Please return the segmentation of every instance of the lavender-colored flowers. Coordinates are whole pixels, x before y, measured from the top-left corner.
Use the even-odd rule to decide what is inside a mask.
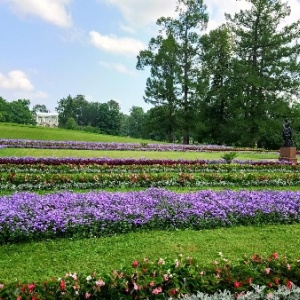
[[[172,144],[168,144],[126,143],[93,142],[65,141],[38,140],[4,139],[0,139],[0,145],[5,145],[6,147],[21,148],[28,148],[51,149],[69,149],[102,150],[127,150],[134,151],[132,150],[147,151],[214,151],[231,150],[234,148],[230,146],[204,145],[192,145]]]
[[[0,243],[21,241],[33,238],[83,236],[99,236],[129,231],[143,228],[148,229],[163,229],[186,228],[199,229],[238,225],[299,222],[300,216],[300,192],[278,191],[220,191],[216,192],[209,190],[182,194],[153,188],[145,191],[133,192],[93,192],[85,193],[63,192],[44,195],[40,195],[33,193],[16,193],[12,195],[0,197]]]

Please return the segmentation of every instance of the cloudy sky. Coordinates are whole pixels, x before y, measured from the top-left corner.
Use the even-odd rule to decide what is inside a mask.
[[[149,69],[142,71],[136,71],[136,57],[141,49],[146,49],[150,38],[156,36],[158,28],[155,24],[157,17],[174,15],[176,0],[0,0],[0,35],[1,39],[0,54],[0,96],[9,101],[19,99],[29,99],[32,105],[39,104],[45,104],[50,111],[54,112],[59,100],[68,96],[84,95],[88,101],[106,102],[113,99],[119,102],[123,112],[127,114],[132,106],[141,106],[146,110],[151,108],[144,103],[143,98],[146,80],[149,75]],[[233,13],[249,5],[246,1],[226,0],[205,0],[210,17],[209,28],[214,28],[224,22],[224,13]],[[299,18],[300,0],[287,0],[293,11],[293,19]]]

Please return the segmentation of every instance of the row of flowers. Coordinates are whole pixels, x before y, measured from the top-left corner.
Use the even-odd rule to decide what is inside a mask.
[[[81,165],[79,166],[88,165],[109,165],[113,166],[126,165],[162,165],[166,166],[177,165],[200,165],[207,166],[212,165],[219,168],[220,167],[216,165],[225,165],[225,168],[229,168],[231,166],[229,164],[225,164],[225,159],[215,160],[198,160],[200,159],[191,160],[177,159],[179,160],[165,159],[159,159],[137,158],[118,158],[96,157],[89,158],[77,157],[33,157],[28,156],[24,157],[0,157],[0,164],[27,165],[31,165],[35,164],[42,165],[61,165],[65,164],[72,165]],[[255,167],[261,166],[262,167],[283,167],[287,166],[295,168],[299,167],[299,164],[291,163],[287,161],[275,161],[263,160],[259,161],[243,160],[234,160],[232,166],[233,164],[235,168],[239,165],[247,165]]]
[[[0,163],[0,173],[5,173],[9,172],[14,173],[74,173],[82,172],[89,173],[139,173],[183,172],[187,173],[206,172],[210,173],[215,172],[225,172],[229,173],[242,172],[283,172],[288,173],[295,172],[299,172],[300,168],[300,164],[294,164],[268,163],[264,164],[260,163],[234,163],[230,164],[220,163],[210,163],[194,162],[189,164],[188,162],[167,163],[163,161],[162,163],[158,162],[154,165],[150,160],[150,164],[140,163],[137,159],[134,164],[127,164],[126,160],[124,164],[114,164],[114,160],[112,159],[112,163],[86,163],[82,164],[72,163],[67,163],[55,164],[34,162],[21,164],[22,163]]]
[[[202,145],[194,145],[172,144],[167,144],[135,143],[123,143],[101,142],[92,142],[70,141],[39,140],[28,140],[0,139],[0,145],[4,145],[5,147],[16,148],[28,148],[51,149],[70,149],[93,150],[135,150],[144,151],[142,150],[151,151],[211,151],[230,150],[230,151],[234,148],[230,146]],[[244,150],[250,150],[263,151],[263,149],[252,149],[248,148]]]
[[[280,187],[278,186],[296,186],[300,185],[300,173],[264,173],[260,172],[248,173],[186,173],[179,172],[167,173],[129,173],[123,172],[121,173],[96,173],[98,174],[84,173],[58,174],[54,173],[2,173],[0,179],[0,186],[1,190],[12,191],[19,191],[48,190],[77,189],[116,188],[124,187],[129,188],[171,187],[200,187],[209,186],[213,187],[236,186],[246,187],[251,186]]]
[[[285,257],[280,257],[278,253],[274,253],[268,257],[264,258],[256,254],[251,258],[245,258],[234,263],[223,257],[221,252],[220,257],[210,265],[205,267],[199,265],[193,258],[180,255],[175,260],[161,259],[154,261],[147,259],[141,261],[135,260],[131,265],[119,270],[115,270],[110,274],[99,274],[93,273],[87,276],[80,275],[76,273],[67,273],[64,277],[41,282],[19,283],[0,283],[0,299],[28,299],[32,300],[45,299],[152,299],[178,299],[185,295],[204,293],[208,295],[225,290],[233,294],[233,299],[243,299],[246,292],[257,290],[257,286],[263,286],[264,295],[270,300],[275,291],[285,286],[288,291],[300,284],[300,260],[292,260]]]
[[[0,215],[0,243],[15,242],[37,239],[63,237],[84,237],[109,235],[143,229],[182,229],[189,228],[198,230],[206,228],[214,228],[228,226],[278,223],[282,224],[300,222],[300,192],[278,191],[201,191],[190,193],[177,193],[161,189],[152,188],[144,191],[126,192],[91,192],[85,193],[63,192],[41,195],[34,193],[17,193],[0,197],[1,208]]]

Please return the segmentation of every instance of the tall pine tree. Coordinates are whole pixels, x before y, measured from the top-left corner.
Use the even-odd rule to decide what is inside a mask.
[[[190,138],[190,134],[191,128],[194,124],[193,120],[195,116],[195,109],[198,100],[197,93],[197,80],[200,63],[200,31],[205,29],[208,21],[208,16],[203,0],[178,0],[176,10],[178,18],[167,18],[163,17],[157,20],[157,24],[162,27],[160,34],[158,39],[152,39],[149,45],[148,52],[141,52],[137,67],[147,65],[152,67],[151,76],[147,81],[146,98],[149,99],[150,91],[162,91],[162,87],[167,87],[168,95],[168,104],[174,104],[178,111],[176,111],[176,118],[179,122],[183,133],[183,143],[188,145]],[[158,99],[162,99],[163,94],[159,92],[155,94],[151,92],[151,96],[155,96],[156,101],[152,101],[152,104],[159,105]],[[158,48],[158,52],[155,52],[151,46],[155,41],[159,41]],[[162,60],[163,54],[168,49],[172,52]],[[169,68],[165,68],[166,64],[171,64]],[[166,46],[172,44],[172,49]],[[146,58],[141,61],[141,57]]]
[[[280,0],[247,0],[251,5],[250,9],[240,11],[233,16],[226,15],[228,25],[234,36],[235,42],[234,57],[231,65],[233,73],[231,90],[232,102],[231,108],[234,112],[234,117],[231,122],[231,128],[235,128],[235,137],[244,145],[253,146],[257,143],[262,146],[267,146],[268,140],[281,132],[282,119],[289,115],[291,101],[295,95],[299,95],[300,81],[300,69],[299,60],[300,48],[297,42],[300,36],[300,21],[287,25],[285,22],[291,11],[287,3]]]

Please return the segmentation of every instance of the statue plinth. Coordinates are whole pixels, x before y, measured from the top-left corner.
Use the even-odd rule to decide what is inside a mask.
[[[290,146],[285,146],[280,148],[280,155],[279,159],[280,161],[284,161],[293,163],[297,163],[296,152],[296,147]]]

